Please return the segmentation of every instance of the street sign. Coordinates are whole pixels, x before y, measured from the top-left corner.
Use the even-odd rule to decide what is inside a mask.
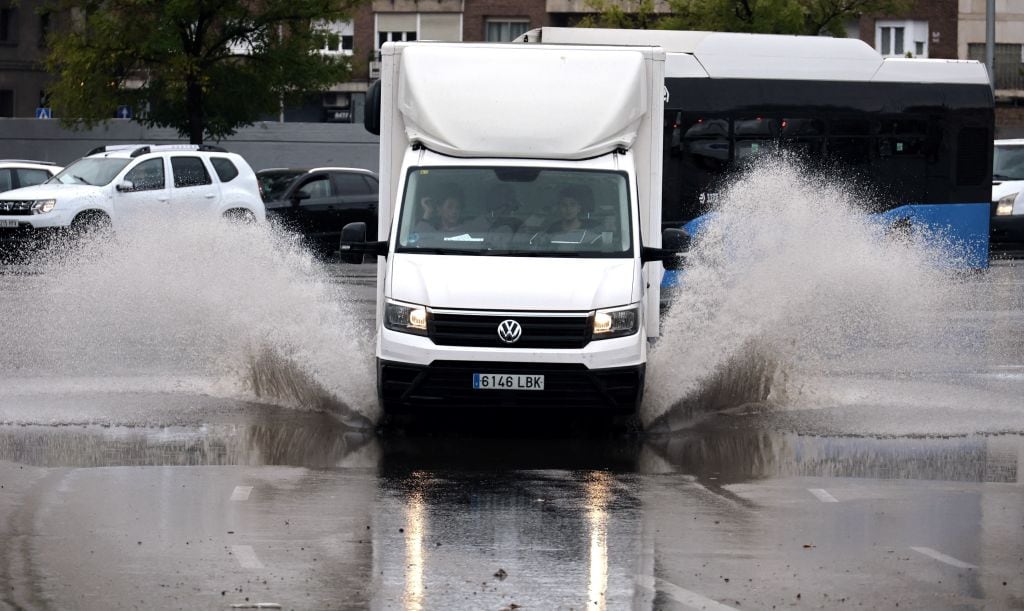
[[[35,112],[35,117],[38,119],[52,119],[52,114],[51,109],[47,107],[38,107]]]
[[[117,111],[116,118],[123,119],[132,119],[132,111],[131,106],[125,105],[119,105]]]

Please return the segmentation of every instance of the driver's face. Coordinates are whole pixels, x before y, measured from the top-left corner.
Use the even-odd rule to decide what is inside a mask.
[[[581,207],[579,201],[571,197],[563,197],[559,200],[560,212],[563,219],[570,220],[578,218]]]

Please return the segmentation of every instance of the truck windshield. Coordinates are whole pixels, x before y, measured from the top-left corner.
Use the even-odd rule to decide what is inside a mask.
[[[509,167],[423,167],[412,169],[408,175],[398,232],[397,252],[468,255],[582,257],[632,257],[632,241],[630,203],[627,176],[623,172]]]

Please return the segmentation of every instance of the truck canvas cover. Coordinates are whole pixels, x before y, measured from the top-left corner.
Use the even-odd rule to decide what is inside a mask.
[[[468,54],[465,43],[457,47],[440,43],[395,48],[402,54],[398,101],[409,142],[417,142],[438,153],[466,157],[508,157],[560,159],[582,159],[633,146],[642,117],[649,106],[649,82],[643,59],[655,51],[650,48],[627,49],[612,47],[565,48],[555,54],[550,47],[536,48],[525,45],[483,45]],[[559,96],[545,95],[558,90]]]

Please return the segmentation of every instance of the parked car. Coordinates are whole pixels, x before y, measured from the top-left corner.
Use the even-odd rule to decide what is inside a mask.
[[[24,187],[32,186],[43,183],[64,169],[53,162],[42,161],[5,159],[0,161],[0,193]]]
[[[300,234],[309,248],[321,256],[329,256],[338,250],[342,228],[348,223],[361,221],[367,223],[368,235],[377,236],[378,177],[370,170],[340,167],[308,168],[275,168],[260,170],[257,174],[269,218]]]
[[[1024,139],[995,140],[993,170],[992,213],[990,220],[990,244],[992,252],[1024,252]]]
[[[41,243],[41,238],[67,230],[78,231],[112,227],[115,231],[133,219],[146,223],[147,215],[165,213],[256,221],[265,221],[265,211],[254,172],[242,157],[216,147],[201,145],[138,145],[99,146],[43,184],[13,190],[0,195],[0,245],[19,243]]]

